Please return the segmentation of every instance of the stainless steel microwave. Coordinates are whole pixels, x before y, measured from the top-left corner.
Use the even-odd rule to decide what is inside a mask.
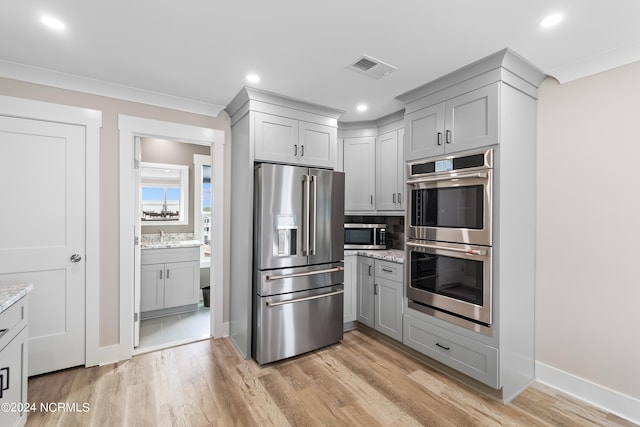
[[[344,226],[344,249],[387,249],[387,243],[386,224],[367,224],[345,223]]]

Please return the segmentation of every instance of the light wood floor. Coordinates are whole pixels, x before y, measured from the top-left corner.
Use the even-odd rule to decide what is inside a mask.
[[[383,341],[357,330],[346,333],[342,343],[307,355],[262,367],[250,360],[243,360],[227,339],[208,340],[134,357],[130,360],[101,367],[71,369],[29,379],[29,403],[56,402],[90,404],[88,412],[34,412],[28,416],[27,426],[279,426],[339,425],[358,426],[416,425],[439,426],[584,426],[589,425],[628,426],[632,424],[540,385],[530,387],[510,404],[506,405],[448,377]]]

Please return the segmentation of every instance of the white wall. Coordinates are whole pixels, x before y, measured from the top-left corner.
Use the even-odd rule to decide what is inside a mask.
[[[640,399],[640,278],[638,274],[640,235],[640,62],[562,85],[551,79],[546,80],[539,91],[538,114],[538,149],[536,307],[536,358],[538,362],[633,398]]]

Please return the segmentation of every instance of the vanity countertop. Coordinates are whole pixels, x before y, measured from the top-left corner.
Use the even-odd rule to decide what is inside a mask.
[[[202,246],[201,242],[197,240],[183,240],[179,241],[171,241],[161,242],[157,241],[149,242],[141,242],[141,249],[157,249],[176,248],[197,247]]]
[[[344,253],[345,256],[354,255],[365,256],[373,258],[378,259],[399,263],[404,263],[404,259],[405,253],[403,250],[394,249],[380,250],[345,250]]]
[[[180,248],[192,248],[198,246],[202,246],[201,242],[197,240],[173,240],[166,242],[143,242],[140,246],[141,249],[157,249]]]
[[[0,313],[6,310],[19,300],[34,288],[32,284],[16,284],[14,285],[0,286]]]

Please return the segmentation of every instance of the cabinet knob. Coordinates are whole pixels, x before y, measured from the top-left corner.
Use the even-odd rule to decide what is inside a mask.
[[[78,253],[74,254],[70,257],[70,261],[74,263],[77,263],[81,261],[82,257],[78,254],[76,254]]]

